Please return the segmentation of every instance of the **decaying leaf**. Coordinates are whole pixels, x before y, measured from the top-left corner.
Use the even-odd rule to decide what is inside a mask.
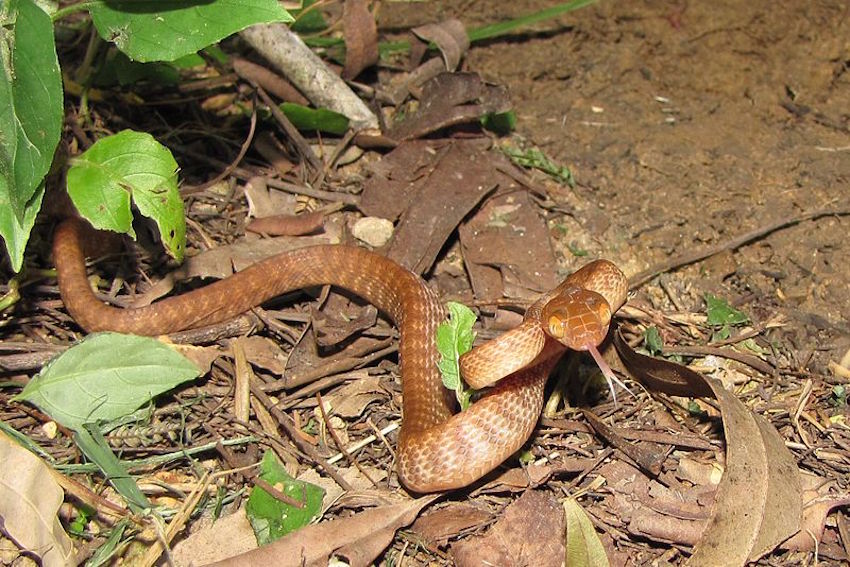
[[[341,76],[346,79],[354,79],[361,71],[377,62],[379,57],[377,27],[373,16],[369,11],[369,2],[365,0],[345,0],[343,10],[343,23],[345,47],[345,64]]]
[[[46,464],[37,457],[13,441],[4,434],[0,433],[0,522],[6,534],[13,539],[18,546],[41,559],[41,564],[47,567],[62,567],[76,564],[72,542],[61,525],[57,513],[63,500],[63,491],[56,482]]]
[[[720,406],[727,443],[726,470],[718,488],[715,506],[708,524],[689,562],[691,566],[740,565],[758,559],[800,529],[802,505],[800,476],[794,460],[777,431],[764,419],[748,410],[736,396],[724,389],[719,382],[702,376],[681,365],[641,355],[632,350],[620,335],[615,334],[615,346],[626,368],[648,388],[674,395],[714,397]]]
[[[427,48],[429,43],[433,42],[440,51],[444,61],[446,70],[453,71],[457,69],[463,56],[469,48],[470,41],[464,25],[459,19],[450,19],[438,23],[428,24],[414,28],[410,31],[421,40],[418,51],[424,52]],[[416,46],[412,46],[412,51],[417,51]]]
[[[586,513],[574,499],[568,498],[563,502],[566,521],[566,554],[565,565],[570,566],[608,567],[609,563],[601,541]]]
[[[479,567],[483,565],[533,565],[541,567],[560,567],[564,561],[564,516],[563,511],[554,496],[546,492],[538,491],[528,491],[507,507],[502,517],[485,535],[468,539],[454,544],[451,549],[453,556],[458,567]]]
[[[465,530],[479,526],[489,521],[493,515],[489,512],[469,503],[454,503],[424,515],[415,521],[409,530],[434,545],[444,545],[447,540],[458,535]]]
[[[214,563],[218,567],[263,567],[280,564],[281,558],[286,558],[289,565],[324,566],[332,554],[347,558],[351,567],[367,567],[389,545],[397,529],[409,525],[416,517],[420,510],[440,496],[432,495],[402,503],[370,509],[349,517],[307,526],[272,543],[244,554]]]

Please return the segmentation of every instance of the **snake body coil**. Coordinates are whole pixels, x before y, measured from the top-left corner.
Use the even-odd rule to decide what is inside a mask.
[[[158,335],[225,321],[273,297],[305,287],[328,284],[342,287],[368,300],[391,317],[400,330],[400,353],[403,399],[403,420],[398,453],[398,474],[403,483],[413,491],[426,492],[465,487],[496,467],[522,446],[532,432],[542,408],[545,379],[565,347],[545,333],[563,327],[568,335],[595,332],[595,338],[579,340],[600,342],[604,336],[610,316],[625,300],[625,276],[609,262],[597,261],[570,276],[564,283],[533,305],[522,326],[462,358],[462,367],[472,382],[497,384],[466,412],[453,414],[437,369],[436,328],[446,315],[436,296],[419,277],[390,260],[360,248],[340,245],[309,247],[271,257],[225,279],[192,291],[142,308],[125,309],[108,306],[96,298],[87,279],[81,220],[67,219],[56,229],[53,251],[61,295],[70,315],[87,331],[108,330],[145,335]],[[545,310],[550,301],[566,290],[582,298],[563,309]],[[594,312],[602,299],[601,320]],[[486,375],[477,381],[479,371]],[[587,295],[575,290],[590,290]]]

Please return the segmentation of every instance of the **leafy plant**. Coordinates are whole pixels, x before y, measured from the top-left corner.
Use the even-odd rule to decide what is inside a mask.
[[[465,388],[459,369],[459,357],[471,349],[475,338],[473,327],[477,317],[471,309],[459,303],[453,302],[448,302],[449,316],[448,320],[437,327],[436,340],[438,350],[441,356],[438,367],[442,375],[443,383],[446,388],[454,390],[463,410],[470,404],[471,391]]]
[[[114,333],[101,333],[90,336],[49,363],[14,399],[27,401],[38,407],[58,423],[74,431],[75,441],[88,458],[97,465],[136,512],[149,507],[147,500],[121,463],[112,452],[99,429],[98,424],[119,419],[151,401],[153,397],[199,375],[199,369],[180,354],[155,339]]]
[[[91,2],[73,4],[49,15],[33,0],[8,0],[0,4],[0,62],[3,68],[3,79],[0,83],[0,178],[0,231],[15,271],[21,269],[25,246],[44,195],[46,175],[50,169],[61,131],[63,112],[62,80],[54,41],[53,22],[76,12],[89,10],[96,29],[102,39],[112,43],[131,59],[138,61],[173,61],[191,54],[253,24],[291,21],[291,16],[274,0],[216,0],[188,3],[180,0]],[[104,214],[125,216],[124,200],[113,191],[101,206],[82,212],[91,220],[100,219]],[[125,144],[130,136],[126,135],[119,142],[99,148],[99,165],[120,163],[127,156]],[[123,161],[124,170],[113,168],[99,178],[103,182],[107,176],[119,186],[134,173],[131,159]],[[155,199],[146,200],[134,192],[133,199],[137,206],[147,205],[161,227],[172,222],[158,217],[162,209],[156,206]],[[92,191],[86,199],[94,201],[104,196],[102,186],[89,189],[80,184],[78,193]],[[177,192],[168,190],[163,193],[171,209]],[[177,257],[182,243],[176,244],[172,240],[171,253]],[[177,228],[171,239],[184,238]],[[87,175],[98,177],[90,169]]]
[[[246,506],[246,513],[260,545],[269,543],[308,524],[318,516],[321,511],[324,490],[313,484],[292,478],[286,471],[271,451],[266,451],[261,463],[260,478],[287,496],[298,502],[298,506],[281,501],[261,487],[253,487]]]

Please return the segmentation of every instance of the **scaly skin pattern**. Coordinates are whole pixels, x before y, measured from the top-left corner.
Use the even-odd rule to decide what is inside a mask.
[[[542,333],[546,325],[539,320],[546,302],[539,301],[529,310],[536,330],[522,330],[523,364],[519,366],[504,346],[485,346],[496,358],[473,357],[473,362],[491,375],[507,376],[469,409],[454,416],[437,370],[436,329],[446,315],[436,296],[419,277],[384,257],[354,246],[311,246],[269,258],[223,280],[143,308],[125,309],[108,306],[96,298],[87,279],[81,221],[69,218],[56,229],[53,251],[61,295],[69,312],[81,327],[91,332],[106,330],[144,335],[157,335],[214,324],[235,316],[278,295],[306,287],[329,284],[339,286],[365,298],[391,317],[400,330],[400,353],[403,399],[403,420],[398,453],[398,470],[401,481],[414,492],[429,492],[459,488],[476,481],[504,461],[525,443],[535,426],[542,407],[544,382],[563,347]],[[609,317],[625,300],[625,283],[609,272],[607,266],[602,269],[583,269],[570,276],[559,288],[585,288],[605,296]],[[594,327],[593,318],[582,307],[567,325]],[[560,293],[554,290],[543,297],[551,299]],[[565,315],[560,311],[552,316],[553,321]]]

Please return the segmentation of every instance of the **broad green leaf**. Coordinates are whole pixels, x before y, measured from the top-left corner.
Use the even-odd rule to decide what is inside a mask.
[[[150,402],[152,398],[198,376],[200,371],[193,363],[166,345],[152,338],[114,333],[102,333],[91,335],[50,362],[37,376],[32,379],[15,399],[28,401],[38,407],[56,421],[69,428],[79,431],[84,423],[115,420]]]
[[[279,500],[260,487],[253,487],[246,506],[246,511],[259,545],[264,545],[277,539],[308,524],[320,514],[324,490],[318,486],[292,478],[286,471],[271,451],[266,451],[261,464],[260,478],[296,501],[303,503],[303,507],[299,508]]]
[[[139,513],[151,507],[149,502],[132,477],[109,447],[107,442],[95,425],[89,424],[75,430],[74,438],[75,442],[88,459],[97,465],[108,480],[116,490],[126,501],[134,513]]]
[[[343,115],[327,109],[314,109],[293,103],[281,103],[280,108],[297,129],[302,130],[321,131],[336,135],[341,135],[345,133],[348,128],[349,122],[347,118]]]
[[[13,271],[18,272],[23,264],[23,256],[28,239],[36,217],[40,209],[45,190],[45,183],[40,184],[35,195],[25,206],[23,222],[19,220],[15,214],[11,204],[8,200],[9,192],[4,189],[6,180],[0,177],[0,232],[5,242],[6,248],[11,260]]]
[[[647,350],[651,355],[657,355],[661,353],[663,349],[663,341],[660,335],[658,328],[654,326],[651,326],[646,329],[644,333],[644,343]]]
[[[746,323],[750,320],[747,315],[731,306],[726,300],[718,298],[711,294],[706,294],[705,299],[707,307],[707,321],[709,325],[734,325]]]
[[[441,373],[444,386],[455,391],[462,408],[467,407],[469,402],[469,393],[465,392],[463,382],[460,377],[459,358],[471,349],[476,335],[472,329],[477,317],[467,306],[453,302],[448,302],[449,320],[437,326],[436,339],[437,347],[441,357],[438,366]]]
[[[23,251],[43,194],[42,180],[49,170],[60,135],[63,115],[62,85],[50,17],[31,0],[9,0],[0,4],[0,60],[3,76],[0,86],[0,212],[0,234],[4,239],[15,270],[19,270],[22,263]]]
[[[292,21],[292,18],[277,0],[111,0],[92,3],[90,10],[95,27],[102,38],[113,43],[133,60],[145,62],[156,61],[171,61],[200,50],[254,24]]]
[[[67,175],[67,188],[77,210],[97,228],[129,234],[135,238],[132,223],[131,199],[141,213],[157,222],[162,242],[167,252],[178,261],[182,260],[185,247],[185,216],[177,185],[177,164],[169,150],[147,133],[125,130],[114,135],[101,139],[73,161]]]
[[[566,551],[565,564],[571,567],[606,567],[610,565],[600,539],[587,515],[578,503],[572,498],[568,498],[564,503],[566,523]]]

